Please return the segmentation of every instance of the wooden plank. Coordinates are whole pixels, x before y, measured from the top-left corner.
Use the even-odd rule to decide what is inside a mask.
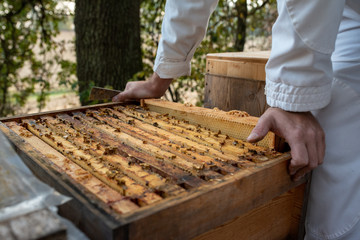
[[[247,61],[251,62],[264,63],[266,64],[268,59],[270,55],[270,51],[254,51],[252,52],[231,52],[213,53],[209,53],[206,57],[210,59],[232,60],[235,61]]]
[[[168,113],[170,116],[174,116],[179,119],[184,119],[195,125],[199,124],[203,127],[205,127],[215,132],[221,131],[224,134],[245,141],[252,130],[256,125],[258,118],[254,117],[241,117],[222,111],[214,111],[210,109],[203,108],[192,106],[187,106],[177,103],[170,103],[170,102],[158,99],[146,99],[145,103],[149,110],[159,113],[164,114]],[[269,132],[263,140],[257,143],[260,146],[274,148],[275,140],[275,133]]]
[[[307,205],[308,196],[309,196],[307,191],[306,191],[309,186],[309,183],[311,178],[311,174],[307,174],[307,181],[303,184],[294,189],[289,190],[293,196],[293,209],[291,217],[289,235],[290,235],[292,239],[304,239],[305,235],[305,220]]]
[[[156,194],[149,191],[142,186],[137,184],[131,179],[113,170],[108,166],[104,165],[100,160],[93,157],[84,151],[79,149],[68,141],[64,139],[64,137],[53,134],[46,128],[36,123],[36,121],[29,119],[23,119],[22,121],[26,124],[26,128],[38,137],[60,152],[80,166],[91,173],[112,188],[128,196],[141,205],[145,205],[154,203],[162,199],[161,197]]]
[[[82,223],[81,219],[86,217],[86,230],[98,238],[141,239],[145,237],[168,239],[184,239],[192,238],[221,225],[269,201],[301,183],[293,183],[287,173],[288,161],[291,155],[287,153],[279,155],[274,159],[262,162],[257,162],[248,167],[222,177],[214,181],[203,180],[196,176],[186,173],[177,167],[171,165],[119,141],[118,134],[120,134],[115,126],[117,121],[104,121],[107,117],[101,115],[99,110],[99,119],[72,111],[71,116],[66,114],[56,114],[50,119],[58,119],[69,128],[65,129],[62,124],[58,130],[53,128],[53,134],[57,135],[76,147],[85,144],[84,155],[86,154],[97,157],[105,152],[104,147],[117,147],[119,152],[124,151],[121,156],[133,159],[137,164],[145,163],[149,166],[143,171],[135,171],[128,174],[143,186],[145,181],[143,178],[148,170],[154,173],[158,173],[160,178],[169,178],[172,182],[187,189],[186,193],[169,197],[154,204],[143,206],[137,210],[119,215],[103,216],[103,212],[99,211],[100,219],[104,219],[104,223],[99,222],[96,215],[80,212],[75,208],[73,219]],[[134,120],[135,125],[131,124],[127,135],[136,136],[140,133],[146,133],[147,138],[161,141],[165,138],[156,135],[154,139],[148,131],[155,131],[156,125],[146,130],[134,130],[138,122]],[[177,114],[186,120],[191,119],[201,118],[197,112],[184,111]],[[203,112],[202,118],[209,117],[209,123],[214,119],[218,119],[220,124],[223,119],[223,113],[210,114]],[[115,157],[110,153],[106,158],[106,164],[129,160]],[[35,124],[51,129],[50,123],[42,122],[41,116],[37,116],[39,122]],[[176,110],[178,104],[170,104],[161,111]],[[81,139],[76,136],[76,132],[86,134],[86,138]],[[75,132],[75,137],[64,136],[71,130]],[[182,130],[191,127],[185,122],[181,125]],[[95,213],[97,209],[89,204],[90,212]],[[227,134],[221,131],[220,137],[225,139]],[[184,187],[183,183],[191,183],[188,188]],[[48,178],[47,171],[43,171],[43,175]],[[28,153],[20,152],[28,158]],[[60,136],[61,130],[64,130],[64,135]],[[139,149],[144,145],[141,140]],[[100,229],[96,229],[96,224],[100,225]],[[250,153],[256,156],[260,153]],[[165,169],[170,169],[170,175]],[[228,121],[226,113],[224,119]],[[100,143],[98,150],[96,143]],[[120,162],[118,166],[124,167]],[[163,104],[158,104],[158,109]],[[41,159],[47,159],[42,155]],[[76,205],[80,209],[87,210]],[[99,121],[101,116],[103,122]],[[72,214],[67,211],[68,216]],[[14,143],[19,144],[19,140]],[[204,170],[199,170],[195,174]],[[85,205],[90,203],[85,201]],[[135,135],[131,134],[135,131]]]
[[[223,76],[208,74],[205,77],[205,90],[204,107],[209,108],[218,108],[225,111],[228,111],[236,109],[240,109],[249,113],[250,115],[260,117],[268,107],[266,103],[265,88],[265,82],[263,81],[248,79],[241,75],[237,77]]]
[[[265,65],[270,55],[270,52],[251,52],[247,53],[229,53],[207,54],[207,60],[206,73],[210,75],[247,79],[261,81],[265,81],[266,77],[265,72]]]
[[[303,184],[277,197],[265,204],[248,212],[245,214],[232,220],[231,221],[220,226],[195,238],[194,240],[209,240],[232,239],[262,240],[263,239],[297,239],[297,228],[299,225],[299,220],[301,213],[301,208],[302,202],[297,201],[300,199],[304,189],[304,184]]]
[[[121,149],[128,154],[135,157],[138,160],[145,164],[149,167],[154,171],[158,173],[162,176],[171,179],[180,185],[184,185],[186,188],[190,188],[199,186],[204,183],[202,180],[186,173],[175,166],[168,163],[164,161],[160,161],[153,156],[140,152],[117,140],[113,138],[106,134],[103,134],[101,131],[90,126],[86,129],[96,134],[91,137],[97,141],[106,143],[110,146],[116,147],[119,149]],[[84,125],[78,120],[73,118],[66,114],[58,114],[57,117],[72,124],[73,127],[79,131],[81,131],[84,129]]]
[[[234,77],[241,76],[245,79],[250,79],[260,81],[265,81],[266,76],[265,71],[265,64],[261,63],[254,63],[242,62],[238,62],[223,60],[216,60],[208,59],[207,62],[206,74],[225,77]]]
[[[116,119],[104,116],[100,116],[98,112],[93,111],[93,117],[101,121],[105,122],[109,125],[116,129],[118,127],[125,133],[134,136],[134,137],[154,146],[174,154],[173,160],[179,157],[179,161],[184,161],[192,162],[199,165],[202,169],[215,170],[224,174],[233,173],[239,169],[225,162],[218,161],[212,157],[207,156],[204,154],[200,155],[195,148],[191,149],[181,148],[177,148],[170,143],[169,140],[158,137],[156,135],[150,134],[137,128],[125,123]],[[135,119],[133,123],[135,125]]]
[[[33,172],[36,176],[44,182],[53,187],[59,192],[65,195],[72,197],[72,200],[60,206],[59,207],[59,214],[64,217],[69,219],[77,226],[89,236],[89,235],[97,239],[111,239],[115,238],[113,229],[115,229],[122,225],[123,231],[117,233],[117,237],[121,238],[127,236],[126,231],[126,225],[123,224],[121,219],[109,209],[109,207],[98,202],[99,207],[94,207],[92,203],[96,202],[93,195],[88,194],[80,187],[78,183],[74,182],[65,175],[62,175],[57,172],[53,165],[49,163],[47,158],[27,143],[18,135],[8,128],[0,121],[0,130],[3,132],[13,145],[15,149],[24,162]]]
[[[287,162],[273,162],[264,168],[262,167],[250,171],[245,170],[233,176],[225,182],[217,184],[208,189],[204,189],[190,195],[181,199],[181,202],[168,201],[162,204],[159,210],[155,205],[148,214],[143,212],[141,218],[135,214],[128,218],[132,223],[129,227],[129,239],[141,239],[142,236],[153,236],[153,238],[180,239],[187,239],[192,238],[212,229],[265,203],[303,182],[293,183],[289,176],[282,174],[287,168]],[[164,219],[171,219],[170,223]]]
[[[59,113],[70,113],[74,111],[79,111],[89,109],[97,109],[105,106],[108,107],[120,105],[124,104],[123,103],[119,103],[118,102],[114,103],[110,103],[98,104],[89,106],[85,106],[60,110],[49,111],[37,113],[23,115],[8,117],[1,117],[0,120],[1,121],[3,122],[11,120],[12,121],[17,121],[28,118],[32,118],[36,119],[39,117],[44,115],[51,116],[55,115]],[[128,104],[138,104],[138,102],[128,102]]]
[[[205,164],[195,159],[174,157],[174,153],[168,152],[162,149],[143,142],[143,141],[127,134],[123,132],[119,132],[115,129],[105,124],[101,124],[100,122],[95,122],[88,118],[85,122],[84,118],[87,116],[81,115],[80,120],[88,126],[93,127],[99,130],[105,134],[113,137],[118,141],[122,142],[134,148],[138,151],[145,153],[157,158],[158,161],[166,162],[172,165],[181,169],[185,172],[190,172],[192,175],[200,177],[206,176],[206,179],[212,179],[221,178],[222,175],[214,171],[205,168]]]
[[[120,171],[134,180],[138,183],[151,188],[154,188],[155,191],[159,191],[164,192],[165,196],[173,196],[178,195],[185,192],[185,190],[176,185],[167,184],[165,179],[154,173],[145,170],[140,166],[131,164],[130,159],[118,154],[115,155],[116,151],[112,154],[108,155],[106,153],[106,148],[98,143],[91,141],[85,140],[76,130],[71,128],[67,125],[52,117],[47,116],[41,117],[46,125],[48,127],[55,132],[60,133],[68,133],[67,138],[72,143],[79,147],[83,147],[90,150],[88,151],[93,155],[100,157],[104,160],[117,167],[116,169]]]
[[[199,125],[197,126],[191,125],[185,121],[178,120],[167,117],[167,114],[163,115],[154,113],[149,113],[146,115],[139,110],[135,110],[122,107],[116,107],[115,109],[145,122],[150,124],[155,125],[159,128],[175,134],[184,138],[204,145],[208,149],[214,149],[220,151],[222,155],[228,154],[226,155],[239,156],[246,156],[247,160],[243,161],[238,159],[240,165],[244,167],[251,164],[250,160],[256,162],[266,161],[277,156],[271,149],[266,148],[233,138],[225,134],[221,134],[220,132],[213,132]],[[252,156],[253,151],[255,153],[263,153],[265,156]],[[118,116],[122,113],[112,113]]]
[[[63,174],[66,174],[76,182],[80,184],[88,191],[92,193],[97,197],[101,199],[104,203],[108,205],[117,212],[122,213],[132,212],[138,208],[134,203],[127,199],[117,192],[110,188],[92,175],[77,165],[61,154],[53,148],[42,141],[37,137],[23,127],[19,125],[15,122],[7,122],[6,125],[12,130],[20,136],[24,136],[24,141],[29,144],[36,149],[50,160],[57,167],[57,171]]]
[[[157,117],[153,120],[144,116],[142,118],[141,114],[136,114],[136,112],[129,112],[129,115],[127,115],[123,112],[116,111],[109,108],[104,108],[101,112],[105,111],[112,115],[117,117],[117,120],[122,121],[127,119],[126,116],[133,116],[134,125],[138,128],[152,135],[153,136],[157,136],[162,138],[168,140],[168,145],[176,149],[180,146],[184,148],[189,151],[196,151],[201,155],[210,156],[219,160],[219,161],[229,163],[233,165],[237,165],[239,167],[246,167],[253,164],[252,162],[248,161],[239,160],[238,156],[231,154],[226,153],[218,149],[208,147],[208,142],[214,139],[207,140],[206,138],[200,139],[199,137],[195,137],[189,130],[178,127],[164,121]],[[231,144],[236,144],[238,143],[233,141]],[[137,118],[142,120],[144,121],[137,120]],[[196,130],[198,133],[199,129]]]

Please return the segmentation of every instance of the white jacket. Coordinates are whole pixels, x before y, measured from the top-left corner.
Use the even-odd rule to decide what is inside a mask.
[[[273,44],[271,56],[266,68],[267,77],[266,92],[268,105],[291,111],[306,111],[320,109],[327,105],[330,100],[330,92],[332,77],[331,54],[334,50],[335,42],[344,6],[345,0],[287,0],[278,1],[279,17],[273,29]],[[154,71],[162,78],[174,78],[185,75],[189,75],[191,70],[190,62],[197,47],[201,42],[205,34],[210,14],[214,11],[218,0],[184,0],[180,1],[174,0],[167,0],[162,28],[162,37],[159,44],[154,67]],[[356,4],[356,0],[352,1]]]
[[[327,146],[324,163],[313,171],[306,225],[307,234],[306,239],[337,239],[356,240],[360,239],[360,145],[359,141],[360,131],[360,0],[278,0],[279,17],[273,27],[272,52],[266,67],[266,87],[267,103],[271,106],[281,108],[288,111],[312,111],[319,121],[325,132]],[[196,48],[204,37],[209,16],[216,6],[217,0],[167,0],[165,17],[163,21],[162,36],[154,68],[161,78],[174,78],[190,73],[190,61]]]
[[[190,75],[191,71],[190,62],[198,45],[201,43],[205,35],[210,15],[214,10],[217,4],[218,0],[167,0],[165,9],[165,13],[162,25],[162,37],[159,43],[157,54],[154,66],[154,71],[162,78],[174,78],[186,75]]]

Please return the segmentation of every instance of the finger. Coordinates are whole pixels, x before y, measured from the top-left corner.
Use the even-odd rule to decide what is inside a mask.
[[[291,154],[292,158],[290,162],[289,169],[289,171],[290,175],[294,175],[301,169],[307,166],[309,162],[308,151],[305,144],[304,143],[296,142],[295,143],[289,142],[289,144],[291,148]]]
[[[269,131],[272,123],[265,113],[259,120],[258,122],[246,140],[251,143],[257,142],[263,139]]]
[[[121,96],[122,93],[119,93],[119,94],[113,97],[112,100],[114,102],[121,102],[122,97]]]
[[[303,168],[299,169],[296,173],[296,174],[293,175],[293,179],[294,181],[298,181],[302,179],[305,175],[313,170],[317,165],[315,167],[310,165],[309,163],[309,165]]]
[[[113,97],[112,101],[115,102],[125,102],[127,100],[131,100],[131,94],[129,90],[127,91],[125,91],[120,93],[114,97]]]
[[[306,167],[307,168],[303,168],[297,171],[297,172],[294,176],[293,174],[293,179],[292,177],[293,181],[295,181],[296,182],[301,180],[309,171],[310,173],[310,169]]]
[[[315,143],[309,143],[311,144],[307,144],[306,147],[308,152],[308,156],[309,160],[308,161],[308,165],[298,170],[294,176],[294,181],[298,181],[302,178],[303,178],[306,173],[310,172],[315,168],[317,167],[319,163],[319,159],[318,158],[319,156],[317,150],[317,144]]]
[[[118,94],[112,98],[112,102],[119,102],[119,100],[120,96],[118,96],[122,93],[120,93]]]

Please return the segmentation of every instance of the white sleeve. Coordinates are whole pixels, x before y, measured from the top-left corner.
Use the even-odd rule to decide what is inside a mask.
[[[334,50],[335,42],[344,7],[345,0],[278,0],[278,10],[279,16],[273,28],[272,39],[272,49],[270,58],[266,66],[266,91],[267,102],[270,106],[280,108],[289,111],[296,111],[298,112],[316,110],[324,107],[330,102],[330,92],[333,75],[331,59],[331,55]]]
[[[198,45],[201,43],[205,35],[210,15],[216,7],[218,0],[167,0],[165,8],[165,14],[162,25],[162,36],[158,47],[157,54],[153,70],[162,78],[174,78],[191,74],[191,67],[190,62]]]

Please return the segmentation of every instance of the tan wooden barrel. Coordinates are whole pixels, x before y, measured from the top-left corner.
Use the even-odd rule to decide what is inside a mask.
[[[251,116],[259,116],[267,109],[265,94],[264,95],[265,81],[265,66],[270,55],[270,51],[263,51],[259,52],[237,52],[225,53],[207,54],[207,63],[205,79],[205,90],[204,107],[211,108],[218,107],[216,108],[227,111],[232,110],[240,110],[248,112]]]

